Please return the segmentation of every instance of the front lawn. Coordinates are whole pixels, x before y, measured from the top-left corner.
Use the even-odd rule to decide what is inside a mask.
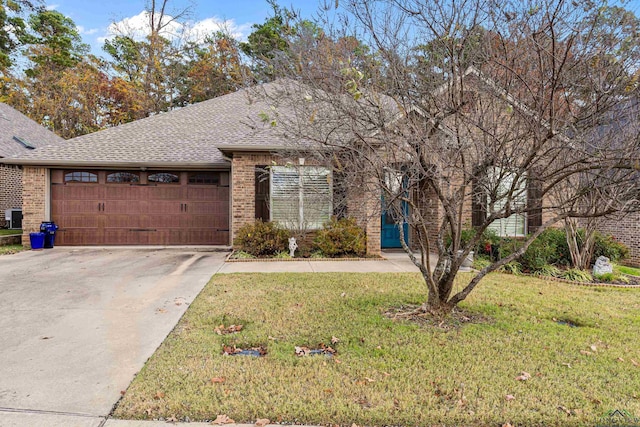
[[[20,235],[22,234],[22,230],[18,229],[0,229],[0,236],[11,235]]]
[[[595,425],[606,412],[618,409],[640,416],[640,349],[637,338],[640,327],[640,289],[591,288],[496,273],[488,277],[461,307],[473,321],[459,325],[426,326],[388,318],[384,314],[389,308],[420,303],[425,294],[417,274],[330,274],[247,274],[214,276],[177,326],[134,380],[115,410],[115,417],[143,419],[211,420],[222,414],[242,423],[266,417],[273,422],[324,425],[489,425],[538,426]],[[330,345],[333,337],[338,339],[335,356],[295,356],[295,346]],[[223,345],[242,348],[266,346],[266,357],[223,356]],[[240,332],[228,333],[230,325],[242,325]]]

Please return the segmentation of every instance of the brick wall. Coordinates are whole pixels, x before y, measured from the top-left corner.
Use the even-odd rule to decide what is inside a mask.
[[[232,243],[235,238],[238,229],[244,225],[255,221],[255,167],[261,165],[285,164],[285,159],[265,153],[235,153],[233,157],[231,174],[232,190],[231,202],[232,208],[231,229]],[[379,192],[375,195],[368,194],[367,192],[354,189],[352,196],[360,202],[351,204],[348,208],[349,215],[356,216],[367,234],[367,254],[380,254],[380,229]]]
[[[5,210],[13,208],[22,208],[22,170],[17,166],[0,164],[0,227],[3,227],[7,225],[5,221]]]
[[[356,218],[359,225],[364,228],[367,238],[367,254],[372,255],[381,255],[381,207],[380,203],[381,195],[380,190],[376,185],[375,181],[364,181],[360,183],[351,182],[347,190],[347,214],[352,217]]]
[[[39,231],[40,223],[47,220],[47,210],[46,206],[47,202],[47,180],[48,168],[28,167],[23,167],[23,237],[22,242],[25,247],[30,247],[29,233]]]
[[[640,266],[640,213],[636,213],[619,218],[612,219],[604,221],[598,228],[599,231],[605,234],[610,234],[630,248],[630,257],[625,263],[636,266]]]

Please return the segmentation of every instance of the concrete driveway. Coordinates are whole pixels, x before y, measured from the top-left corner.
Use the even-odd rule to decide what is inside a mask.
[[[46,420],[46,425],[100,426],[133,378],[175,325],[190,303],[223,264],[226,253],[197,251],[190,249],[57,248],[51,250],[26,252],[0,257],[0,426],[41,425],[38,419]]]

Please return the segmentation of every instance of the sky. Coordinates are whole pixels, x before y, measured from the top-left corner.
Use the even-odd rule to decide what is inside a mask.
[[[91,52],[99,56],[106,56],[102,49],[105,40],[116,32],[115,22],[122,30],[126,27],[142,34],[142,25],[147,21],[143,15],[146,0],[46,0],[46,4],[49,9],[54,9],[73,19],[81,33],[84,42],[91,46]],[[169,0],[168,15],[190,6],[191,13],[188,19],[191,37],[196,39],[224,27],[237,39],[244,40],[251,32],[251,25],[263,23],[272,13],[271,7],[266,0]],[[303,17],[312,17],[317,10],[320,3],[327,0],[279,0],[280,5],[290,7],[300,12]],[[614,0],[610,3],[624,3],[626,8],[640,15],[640,0]]]
[[[102,50],[105,39],[113,35],[115,30],[113,23],[118,23],[118,27],[138,28],[145,19],[144,12],[146,1],[142,0],[46,0],[47,8],[59,11],[73,20],[80,31],[84,42],[90,45],[92,53],[103,56],[107,55]],[[272,13],[271,7],[266,0],[169,0],[168,14],[172,15],[190,5],[189,26],[198,34],[209,33],[225,26],[237,39],[244,40],[251,32],[251,25],[263,23]],[[279,4],[292,7],[304,16],[310,16],[317,10],[318,2],[314,0],[294,0],[287,2],[280,0]]]

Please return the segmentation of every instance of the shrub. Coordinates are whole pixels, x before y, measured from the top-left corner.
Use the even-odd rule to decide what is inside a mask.
[[[519,262],[515,261],[512,261],[500,267],[499,271],[515,275],[521,275],[522,273],[522,266]]]
[[[563,272],[557,267],[553,265],[545,265],[540,268],[540,269],[533,271],[533,275],[537,276],[548,277],[561,277]]]
[[[600,275],[595,276],[597,279],[603,282],[621,282],[626,284],[630,283],[630,282],[629,278],[621,274],[614,271],[613,273],[607,273]]]
[[[237,237],[234,243],[240,250],[245,252],[254,256],[272,256],[280,252],[285,252],[288,248],[288,244],[289,232],[281,227],[275,222],[263,222],[257,219],[254,223],[246,224],[239,229]]]
[[[474,258],[473,267],[473,268],[477,270],[481,270],[488,266],[492,264],[492,262],[490,258],[486,255],[479,255]]]
[[[600,256],[604,256],[608,258],[613,262],[617,262],[628,257],[629,255],[629,248],[621,242],[617,241],[613,236],[609,235],[606,236],[599,233],[597,233],[595,237],[595,243],[592,264]]]
[[[563,229],[549,228],[540,234],[537,239],[532,242],[520,259],[524,267],[528,270],[534,272],[539,270],[548,265],[567,265],[571,262],[565,233]]]
[[[366,239],[364,231],[356,222],[355,218],[343,218],[338,220],[334,218],[324,225],[323,229],[319,230],[314,240],[314,244],[315,248],[327,256],[331,257],[348,255],[363,256],[366,252]]]
[[[589,272],[575,268],[566,270],[562,275],[562,278],[568,280],[579,282],[590,282],[592,279],[591,275]]]

